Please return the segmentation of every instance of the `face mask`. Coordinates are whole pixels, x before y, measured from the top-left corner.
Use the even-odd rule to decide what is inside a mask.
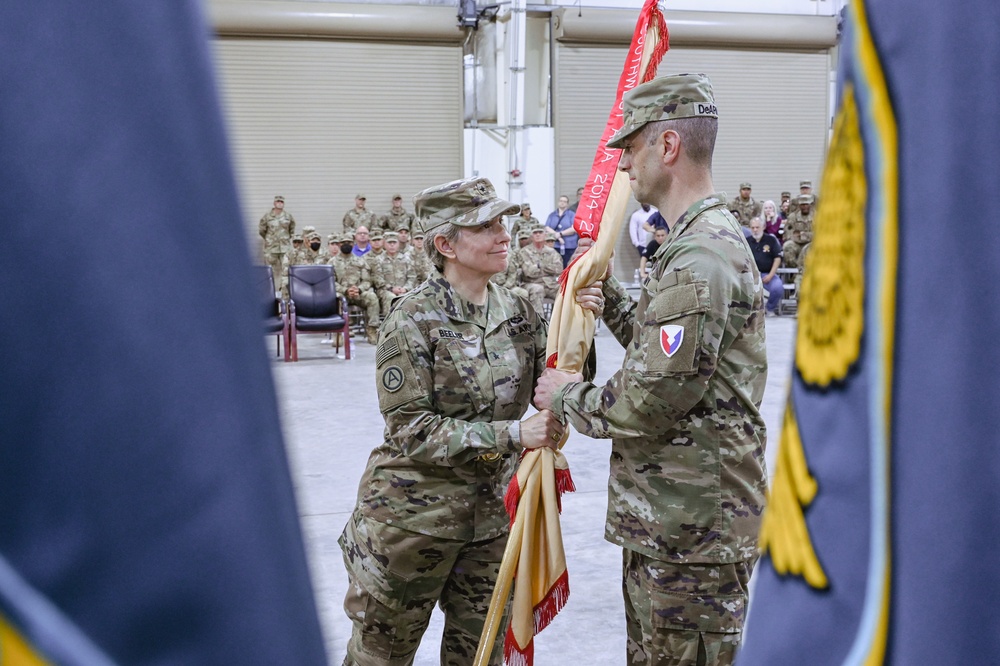
[[[310,244],[310,248],[314,251],[318,251],[321,247],[321,243],[317,242]]]
[[[343,254],[346,254],[351,253],[353,249],[353,245],[345,243],[340,245],[340,249]]]

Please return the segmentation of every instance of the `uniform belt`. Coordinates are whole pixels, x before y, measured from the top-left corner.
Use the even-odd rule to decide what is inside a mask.
[[[478,456],[479,459],[486,462],[494,462],[501,458],[502,454],[498,452],[488,452],[490,453],[485,453]]]

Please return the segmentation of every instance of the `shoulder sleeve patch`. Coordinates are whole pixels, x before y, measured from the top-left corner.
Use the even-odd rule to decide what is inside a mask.
[[[400,342],[403,331],[396,331],[383,339],[376,354],[376,386],[379,402],[380,412],[385,413],[395,408],[428,395],[429,389],[425,388],[423,378],[415,371],[410,347],[404,342]]]

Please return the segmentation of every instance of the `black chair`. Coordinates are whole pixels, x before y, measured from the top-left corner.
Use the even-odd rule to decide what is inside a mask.
[[[284,342],[285,356],[285,361],[289,361],[289,346],[288,342],[289,328],[289,323],[284,302],[279,298],[277,298],[273,273],[271,267],[267,265],[254,266],[254,277],[256,293],[258,294],[262,308],[264,330],[266,334],[276,333],[276,355],[281,356],[282,341]]]
[[[345,358],[350,361],[351,355],[349,318],[346,298],[337,295],[332,265],[298,265],[289,267],[289,338],[292,361],[298,361],[297,346],[297,333],[338,333],[343,335]],[[336,348],[339,353],[339,344],[334,338]]]

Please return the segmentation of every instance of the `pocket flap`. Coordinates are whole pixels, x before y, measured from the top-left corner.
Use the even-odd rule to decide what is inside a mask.
[[[649,314],[654,322],[663,322],[694,313],[706,312],[709,308],[709,302],[707,284],[700,282],[674,285],[662,291],[655,297],[650,305]]]
[[[652,615],[652,622],[654,626],[662,628],[721,633],[741,633],[745,615],[745,601],[743,595],[688,596],[676,595],[654,591]]]

